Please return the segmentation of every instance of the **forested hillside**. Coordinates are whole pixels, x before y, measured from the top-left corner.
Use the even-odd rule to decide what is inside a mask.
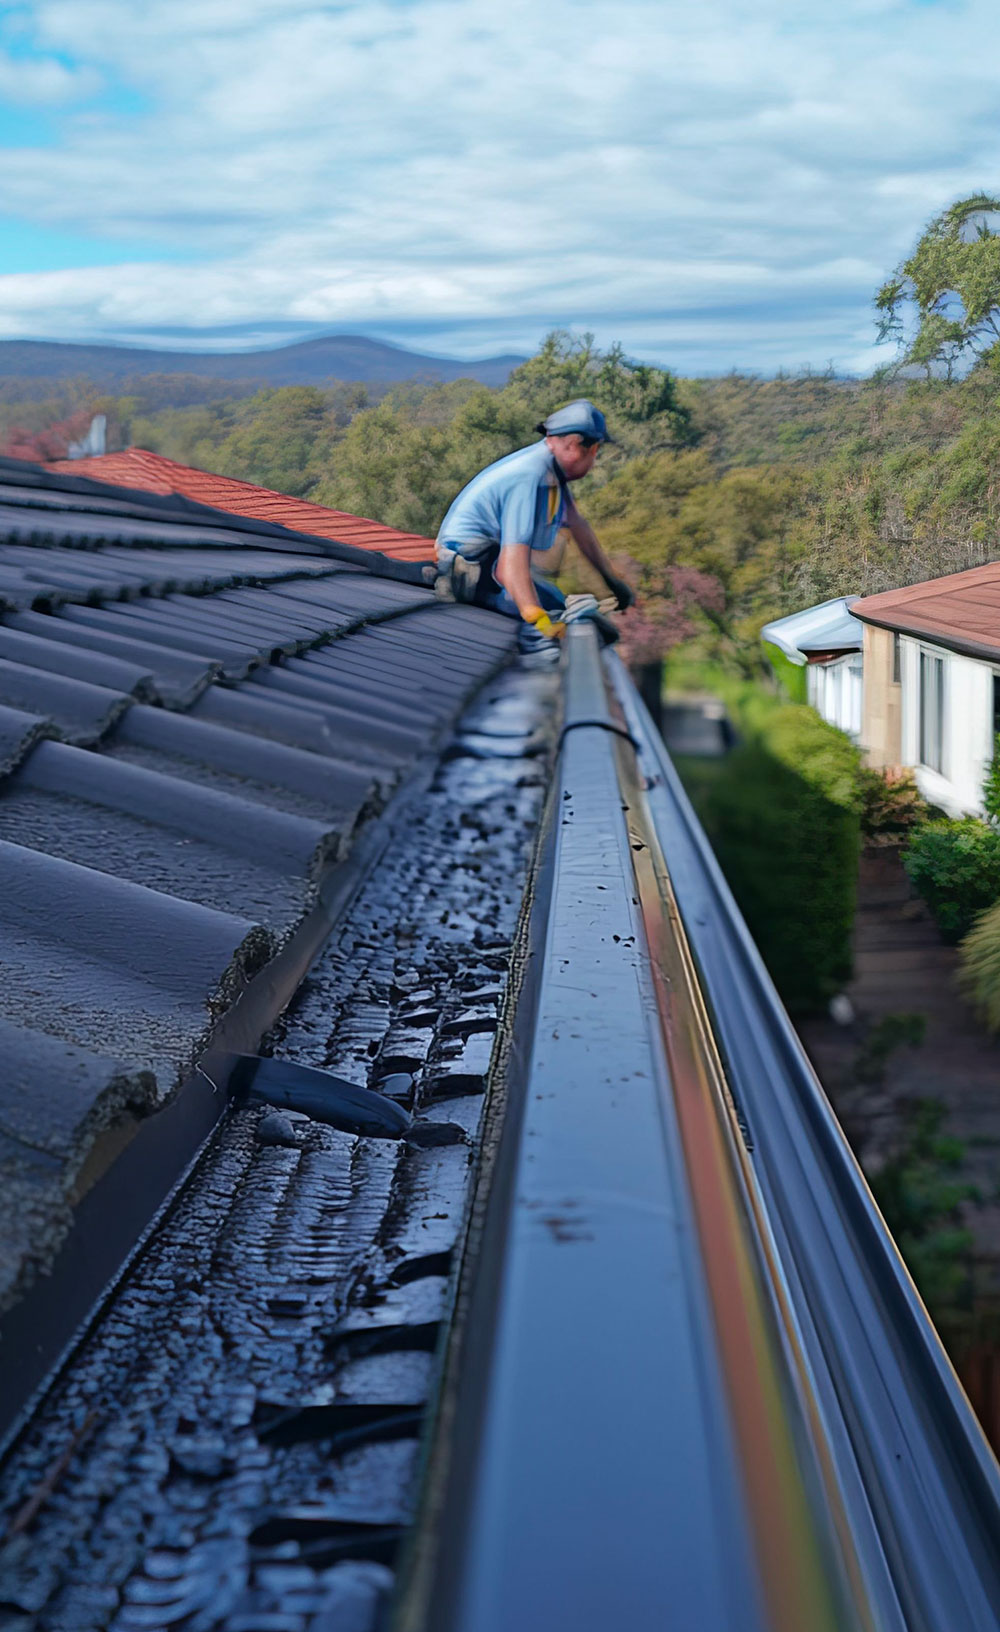
[[[41,401],[0,404],[0,451],[20,457],[59,458],[97,410],[109,415],[109,447],[141,445],[198,467],[251,481],[433,536],[456,490],[486,463],[533,439],[541,415],[572,396],[588,394],[606,410],[616,441],[577,492],[608,548],[645,592],[648,628],[633,616],[634,634],[665,650],[699,623],[716,654],[750,658],[760,623],[773,616],[840,593],[866,593],[977,564],[1000,555],[1000,371],[986,354],[960,379],[936,377],[850,381],[822,375],[677,380],[668,371],[632,364],[616,346],[603,353],[589,340],[554,332],[499,390],[466,379],[444,384],[289,386],[164,408],[162,381],[154,375],[124,396],[104,396],[82,380]],[[190,382],[196,399],[205,382]]]

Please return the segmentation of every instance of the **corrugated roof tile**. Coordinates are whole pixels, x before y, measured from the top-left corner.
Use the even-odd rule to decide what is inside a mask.
[[[15,1031],[42,1074],[50,1037],[91,1057],[97,1098],[125,1060],[126,1075],[149,1070],[169,1093],[253,975],[309,923],[313,891],[367,817],[380,809],[410,763],[425,753],[513,642],[514,624],[483,611],[441,605],[404,565],[241,520],[228,527],[186,498],[130,494],[0,460],[0,809],[0,928],[6,944],[0,1023]],[[5,1127],[0,1086],[0,1169],[28,1230],[12,1229],[0,1270],[0,1292],[30,1270],[68,1228],[71,1162],[59,1155],[27,1154]],[[90,1126],[66,1100],[67,1128]]]
[[[69,742],[83,744],[97,742],[129,705],[131,698],[127,693],[49,672],[0,658],[0,704],[52,721],[54,732]]]

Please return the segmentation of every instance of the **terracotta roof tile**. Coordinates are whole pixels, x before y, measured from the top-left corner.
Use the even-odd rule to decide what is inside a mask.
[[[851,612],[863,620],[906,633],[925,636],[929,639],[978,657],[1000,660],[1000,561],[860,599],[852,603]]]
[[[398,560],[423,561],[434,559],[434,540],[393,528],[380,523],[236,479],[201,471],[141,448],[131,448],[126,451],[88,458],[50,462],[47,468],[57,473],[88,476],[97,480],[165,495],[174,493],[226,512],[268,522],[364,549],[377,550]]]

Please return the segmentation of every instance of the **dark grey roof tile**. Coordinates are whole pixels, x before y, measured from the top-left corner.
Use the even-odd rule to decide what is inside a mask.
[[[221,672],[219,665],[208,660],[177,652],[153,643],[91,627],[63,614],[24,612],[7,615],[4,627],[16,629],[69,647],[108,655],[143,668],[152,675],[157,696],[170,707],[184,707]]]
[[[149,667],[108,655],[90,652],[17,629],[0,625],[0,659],[61,674],[72,679],[81,680],[138,696],[148,696],[154,693],[153,677]]]
[[[48,1269],[72,1224],[73,1214],[62,1162],[45,1152],[9,1138],[0,1131],[0,1312],[11,1306],[29,1288],[39,1272]]]
[[[37,742],[52,733],[53,728],[47,719],[21,710],[0,706],[0,776],[5,775],[19,763]]]
[[[130,709],[106,746],[109,753],[129,758],[138,752],[158,756],[157,767],[234,792],[246,791],[248,797],[257,797],[338,823],[345,832],[364,808],[381,803],[382,787],[378,776],[350,764],[200,720],[141,705]]]
[[[263,856],[251,859],[230,845],[188,835],[178,826],[147,821],[114,807],[77,798],[56,784],[52,791],[38,791],[20,774],[8,780],[0,797],[0,830],[11,843],[158,892],[165,896],[249,918],[266,927],[278,943],[285,940],[301,919],[314,898],[314,885],[305,870],[287,869]],[[140,775],[158,774],[120,761],[117,768]],[[215,792],[195,784],[179,784],[205,796]],[[294,820],[266,807],[255,807],[278,819]]]
[[[51,721],[53,734],[73,743],[96,742],[129,705],[131,698],[120,691],[0,659],[0,704]]]
[[[383,755],[404,758],[419,750],[430,735],[425,723],[416,721],[401,723],[397,720],[381,718],[377,712],[362,713],[341,688],[321,688],[321,696],[313,696],[310,682],[281,668],[269,665],[255,670],[243,691],[244,696],[251,694],[252,690],[275,691],[285,703],[294,702],[298,710],[314,712],[323,719],[332,739],[332,751],[343,757],[353,758],[371,747]],[[211,706],[209,692],[199,703],[199,708],[207,714]]]
[[[261,651],[263,643],[257,635],[249,636],[239,627],[238,620],[229,616],[217,604],[216,597],[205,597],[201,603],[205,610],[196,613],[188,607],[167,599],[148,599],[101,609],[105,618],[117,618],[139,630],[146,628],[154,639],[158,636],[169,644],[191,641],[200,648],[215,652],[216,642],[231,652],[251,658]],[[67,615],[77,615],[87,609],[67,608]]]
[[[0,1081],[0,1132],[7,1138],[65,1161],[81,1154],[81,1145],[109,1124],[125,1104],[137,1110],[149,1109],[156,1099],[156,1081],[152,1073],[89,1052],[41,1033],[0,1020],[0,1057],[4,1061]],[[59,1087],[58,1095],[51,1091],[56,1083]]]
[[[299,673],[319,684],[367,688],[373,696],[382,695],[390,706],[402,700],[405,712],[426,717],[429,707],[446,713],[455,706],[457,697],[467,688],[470,678],[468,665],[456,683],[454,676],[440,674],[440,657],[430,653],[423,662],[415,661],[408,653],[405,664],[387,664],[384,657],[356,640],[342,645],[338,642],[305,654],[281,666],[291,673]]]
[[[336,825],[290,815],[183,780],[55,742],[41,743],[8,783],[0,809],[1,820],[12,796],[25,789],[59,795],[65,800],[83,801],[107,811],[119,811],[136,823],[161,828],[227,853],[231,863],[235,856],[277,873],[311,878],[335,852],[339,835]],[[141,850],[142,838],[136,835],[136,846]]]
[[[301,645],[316,638],[316,631],[284,616],[281,607],[273,608],[270,613],[246,606],[237,592],[197,598],[183,595],[172,595],[142,608],[152,615],[176,621],[178,625],[195,633],[205,630],[211,635],[220,630],[231,640],[245,641],[252,650],[262,653],[277,651],[294,652]]]
[[[73,1194],[83,1164],[96,1138],[124,1117],[144,1114],[157,1097],[154,1074],[103,1058],[40,1033],[0,1020],[0,1188],[0,1309],[9,1306],[39,1272],[47,1270],[70,1225]]]
[[[0,559],[0,606],[5,610],[16,610],[25,609],[33,605],[36,599],[40,599],[38,585],[26,579],[24,574],[9,567],[5,567]]]
[[[353,722],[372,720],[383,726],[396,726],[403,732],[422,737],[428,736],[431,717],[427,709],[414,700],[410,707],[399,704],[394,694],[366,693],[350,674],[332,673],[309,665],[308,660],[290,660],[282,664],[259,668],[253,677],[253,683],[288,696],[311,700],[327,708],[347,713]]]
[[[339,760],[348,760],[362,767],[380,769],[396,766],[420,749],[423,734],[390,724],[384,725],[349,708],[333,708],[301,695],[269,694],[268,676],[276,672],[269,668],[260,670],[261,679],[238,688],[214,686],[201,696],[190,711],[196,716]]]
[[[189,711],[194,717],[226,726],[231,729],[337,759],[354,758],[354,743],[343,738],[325,717],[321,707],[304,707],[298,702],[279,702],[267,696],[262,687],[240,688],[215,685],[200,696]],[[358,763],[386,765],[386,755],[371,755]]]
[[[72,606],[63,607],[60,615],[70,622],[139,641],[147,639],[153,644],[179,653],[193,655],[207,668],[214,666],[233,677],[247,673],[257,660],[257,655],[243,644],[236,644],[220,636],[209,643],[204,632],[195,637],[168,621],[146,618],[142,609],[131,604],[122,604],[112,609]]]
[[[190,1067],[213,1022],[272,953],[273,941],[263,928],[241,917],[167,896],[122,879],[0,840],[0,929],[4,942],[4,976],[0,986],[0,1018],[33,1026],[99,1054],[113,1053],[155,1071],[162,1087]]]
[[[306,599],[277,599],[274,589],[239,588],[220,592],[215,599],[224,604],[231,606],[248,619],[255,617],[297,631],[300,640],[316,639],[353,621],[351,614],[337,612],[329,605],[320,606]]]

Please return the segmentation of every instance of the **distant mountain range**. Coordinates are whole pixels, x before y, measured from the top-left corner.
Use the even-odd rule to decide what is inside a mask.
[[[268,385],[324,385],[333,380],[385,385],[410,380],[445,382],[468,377],[490,386],[502,385],[524,358],[516,355],[497,356],[474,362],[423,354],[364,337],[349,335],[329,335],[273,348],[252,351],[206,352],[150,349],[123,345],[104,345],[22,340],[0,342],[0,379],[64,379],[84,377],[103,387],[115,387],[144,374],[174,374],[226,381],[253,381]]]

